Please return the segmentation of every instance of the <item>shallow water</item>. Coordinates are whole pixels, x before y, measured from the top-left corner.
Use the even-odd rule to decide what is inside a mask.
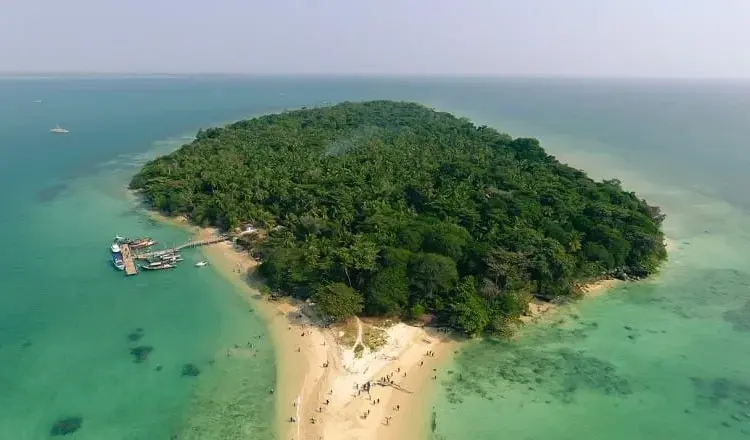
[[[666,93],[641,96],[640,113],[624,111],[631,99],[616,91],[557,104],[557,121],[534,115],[520,115],[503,123],[489,113],[474,117],[504,127],[513,134],[537,135],[549,152],[597,177],[614,177],[666,211],[665,231],[675,244],[669,259],[658,278],[622,286],[603,296],[571,306],[549,321],[525,328],[519,338],[511,343],[477,342],[463,350],[443,375],[434,411],[436,422],[433,439],[475,438],[562,439],[596,438],[625,439],[701,438],[729,439],[750,437],[750,381],[745,368],[750,360],[750,277],[748,196],[743,186],[728,185],[730,180],[748,180],[737,172],[737,164],[748,159],[743,147],[741,115],[750,115],[750,99],[738,108],[736,95],[729,99],[718,92],[712,100],[688,86],[681,95],[671,91],[669,106],[659,101]],[[693,114],[684,110],[700,98],[717,114],[706,117],[706,108],[697,108]],[[749,98],[747,87],[737,87],[736,94]],[[576,117],[589,117],[589,125],[570,120]],[[716,134],[715,143],[703,143]]]
[[[200,97],[169,98],[170,84],[154,92],[148,83],[65,81],[11,83],[0,81],[0,133],[2,202],[0,265],[0,409],[0,439],[48,439],[53,422],[62,417],[83,417],[82,428],[68,438],[97,439],[217,438],[271,438],[273,400],[268,391],[275,382],[273,351],[261,320],[227,282],[211,269],[196,270],[191,263],[203,258],[198,251],[184,251],[185,264],[174,271],[142,274],[128,279],[109,262],[108,247],[114,235],[153,236],[166,246],[187,240],[186,232],[155,223],[138,208],[135,200],[126,190],[127,181],[143,161],[161,151],[169,151],[191,137],[168,138],[166,134],[190,133],[199,126],[255,110],[251,106],[232,108],[232,103],[204,99],[201,110],[182,105]],[[226,350],[253,339],[254,348],[227,359]],[[147,360],[137,363],[129,350],[139,346],[153,348]],[[197,377],[183,376],[182,368],[185,363],[193,363],[202,371]],[[67,135],[54,135],[46,131],[58,121],[72,131]],[[27,104],[38,97],[45,101],[41,104]]]
[[[750,249],[746,167],[750,162],[743,129],[750,113],[748,85],[602,81],[234,78],[185,78],[0,80],[0,243],[0,409],[0,439],[45,439],[57,417],[83,416],[83,427],[68,439],[184,439],[272,438],[274,355],[259,317],[213,269],[196,270],[188,263],[202,258],[198,251],[186,252],[186,264],[173,272],[146,274],[127,279],[111,268],[106,247],[114,234],[151,235],[168,245],[186,239],[185,232],[150,221],[124,189],[130,177],[145,160],[185,143],[197,129],[254,114],[333,101],[388,98],[418,101],[459,113],[516,135],[539,136],[548,151],[597,177],[616,177],[667,212],[666,232],[677,244],[659,278],[626,286],[560,314],[562,321],[529,327],[517,341],[475,343],[462,351],[449,371],[443,371],[434,410],[436,439],[666,438],[742,438],[750,428],[750,382],[743,370],[750,360],[750,304],[748,300]],[[147,361],[135,364],[129,350],[138,344],[154,347]],[[181,367],[192,362],[202,370],[198,377],[182,377]],[[226,352],[260,336],[253,351],[241,350],[229,358]],[[57,137],[47,131],[58,123],[72,131]],[[131,343],[128,335],[142,327],[143,338]]]

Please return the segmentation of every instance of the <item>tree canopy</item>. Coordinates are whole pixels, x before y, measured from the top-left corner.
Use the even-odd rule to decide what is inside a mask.
[[[315,303],[323,314],[335,321],[341,321],[362,312],[363,308],[363,299],[355,290],[343,283],[338,282],[319,287],[314,293],[312,298]]]
[[[259,270],[272,288],[300,298],[352,291],[363,300],[348,313],[413,317],[429,312],[446,323],[472,333],[500,328],[504,321],[521,315],[532,295],[548,298],[573,294],[578,284],[613,274],[642,277],[654,272],[666,255],[661,224],[665,215],[614,180],[597,182],[544,152],[536,139],[511,137],[461,118],[411,103],[376,101],[280,113],[199,131],[196,140],[172,153],[147,163],[131,181],[131,188],[139,190],[150,205],[170,215],[185,215],[198,224],[230,229],[248,221],[269,231],[255,252],[263,257]]]

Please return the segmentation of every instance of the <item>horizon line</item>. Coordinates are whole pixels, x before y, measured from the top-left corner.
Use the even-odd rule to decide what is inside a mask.
[[[407,79],[411,78],[422,79],[509,79],[522,80],[526,79],[549,80],[616,80],[649,81],[724,81],[744,82],[750,81],[750,77],[720,77],[708,76],[704,77],[690,76],[631,76],[615,75],[521,74],[455,73],[383,73],[349,72],[345,73],[329,72],[287,72],[269,73],[247,72],[169,72],[85,71],[0,71],[0,78],[15,77],[25,78],[34,77],[169,77],[179,78],[202,77],[273,78],[352,78],[375,79]]]

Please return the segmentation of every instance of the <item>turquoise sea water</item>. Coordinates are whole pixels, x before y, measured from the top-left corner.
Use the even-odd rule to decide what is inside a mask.
[[[512,105],[478,108],[464,107],[464,114],[517,135],[536,135],[549,152],[599,178],[619,177],[626,186],[664,209],[668,216],[664,229],[675,245],[661,274],[652,280],[621,286],[605,296],[574,305],[548,322],[526,328],[516,341],[509,343],[493,341],[472,344],[458,355],[454,365],[442,373],[440,395],[434,407],[434,439],[599,439],[662,439],[666,438],[729,439],[750,437],[750,378],[746,370],[750,360],[750,224],[747,167],[750,151],[743,128],[750,115],[750,84],[723,84],[603,83],[576,83],[564,88],[541,84],[517,110]]]
[[[597,177],[616,177],[667,212],[666,232],[677,244],[660,276],[575,306],[550,323],[527,328],[517,341],[475,343],[462,350],[451,367],[442,372],[434,413],[434,439],[581,439],[743,438],[750,433],[750,381],[745,370],[750,361],[750,263],[748,169],[750,154],[743,129],[750,118],[750,87],[746,84],[547,80],[481,80],[232,78],[86,78],[0,79],[0,289],[0,439],[46,439],[56,418],[82,416],[83,427],[68,439],[271,439],[274,375],[273,352],[260,319],[216,272],[191,267],[199,252],[185,253],[188,261],[176,271],[126,278],[111,268],[106,248],[114,234],[150,235],[170,245],[186,238],[185,232],[151,222],[124,188],[142,161],[185,143],[198,128],[261,113],[334,101],[384,98],[414,100],[460,114],[515,135],[538,136],[549,152]],[[138,344],[154,347],[148,361],[135,364],[129,350]],[[253,350],[227,358],[226,350],[256,340]],[[198,377],[180,376],[184,363],[195,363],[202,371]],[[72,133],[55,136],[47,131],[58,122]],[[132,343],[127,335],[142,327],[144,338]]]
[[[197,251],[185,252],[186,263],[174,271],[142,274],[128,279],[109,263],[108,247],[114,235],[152,236],[165,244],[176,244],[188,238],[185,232],[154,223],[140,211],[125,185],[140,163],[159,152],[168,151],[186,141],[199,126],[239,117],[257,110],[249,97],[229,99],[212,90],[183,82],[84,80],[7,81],[0,81],[0,203],[0,268],[0,439],[45,439],[57,418],[83,417],[83,427],[68,439],[98,439],[237,438],[270,438],[273,402],[268,390],[274,386],[273,351],[261,320],[214,270],[195,269],[191,263],[202,258]],[[129,350],[139,345],[154,347],[147,361],[136,364]],[[226,350],[253,340],[254,350],[227,359]],[[202,371],[198,377],[181,376],[181,368],[191,362]],[[58,122],[72,131],[60,136],[47,131]],[[127,336],[141,327],[143,338],[132,343]]]

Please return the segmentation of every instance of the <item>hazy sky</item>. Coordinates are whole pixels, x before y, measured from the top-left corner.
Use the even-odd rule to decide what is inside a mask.
[[[0,0],[0,71],[159,72],[425,74],[540,75],[680,77],[750,77],[750,0],[312,0]]]

